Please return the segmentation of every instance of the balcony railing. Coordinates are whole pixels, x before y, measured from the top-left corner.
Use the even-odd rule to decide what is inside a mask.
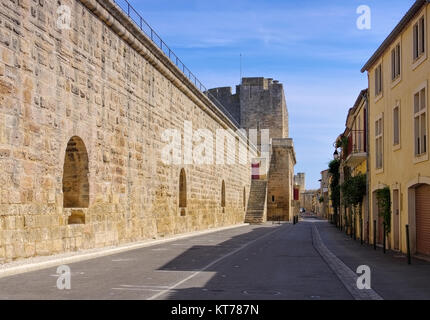
[[[240,125],[237,121],[228,111],[213,95],[209,93],[207,89],[197,78],[185,65],[179,58],[167,45],[148,23],[143,18],[130,4],[127,0],[112,0],[135,24],[141,31],[149,37],[152,41],[177,67],[190,81],[193,85],[210,99],[218,108],[221,112],[225,114],[236,127],[240,129]]]
[[[350,156],[356,154],[363,154],[367,153],[367,141],[366,132],[363,130],[352,130],[348,136],[348,143],[346,152],[344,152],[344,159],[346,159]]]

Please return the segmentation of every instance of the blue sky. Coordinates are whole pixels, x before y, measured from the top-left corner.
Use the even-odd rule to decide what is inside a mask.
[[[360,69],[395,26],[415,0],[329,0],[325,1],[305,0],[197,0],[130,0],[130,2],[199,79],[209,88],[223,86],[234,86],[240,82],[240,54],[242,54],[243,77],[263,76],[280,80],[284,85],[290,117],[290,135],[294,140],[298,162],[295,171],[306,173],[307,189],[319,187],[320,172],[326,168],[334,152],[333,142],[344,129],[346,115],[361,90],[367,87],[367,75],[360,73]],[[355,26],[359,15],[355,12],[360,4],[371,7],[372,23],[370,30],[360,30]]]

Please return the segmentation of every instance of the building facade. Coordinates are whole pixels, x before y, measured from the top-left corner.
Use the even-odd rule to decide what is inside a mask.
[[[305,209],[307,212],[311,212],[316,213],[317,209],[317,205],[319,197],[318,198],[319,193],[319,190],[305,190],[302,194],[301,203],[301,207]]]
[[[303,209],[303,201],[304,194],[303,194],[306,188],[306,184],[305,179],[306,176],[305,173],[297,173],[294,177],[295,190],[296,194],[295,208],[296,214],[299,214],[301,209]]]
[[[329,219],[330,209],[330,197],[329,190],[330,182],[329,178],[330,178],[329,170],[328,169],[321,172],[320,189],[320,200],[319,198],[320,206],[320,212],[321,216],[325,219]]]
[[[340,185],[344,184],[347,180],[360,175],[366,176],[366,186],[368,185],[367,178],[368,174],[367,170],[368,154],[367,138],[368,136],[367,123],[368,105],[368,90],[366,89],[361,91],[353,107],[349,109],[346,121],[346,127],[344,133],[339,136],[336,143],[341,146],[340,165]],[[367,187],[363,196],[361,206],[352,208],[341,203],[340,212],[340,224],[350,232],[354,232],[356,237],[363,237],[364,240],[368,240],[368,236],[370,231],[370,223],[368,210]],[[343,192],[341,189],[341,200],[343,197]]]
[[[369,148],[370,180],[369,196],[370,204],[370,220],[375,222],[376,227],[370,226],[370,239],[374,239],[373,232],[376,232],[376,241],[381,243],[384,237],[381,225],[381,217],[377,199],[377,191],[384,188],[389,188],[391,197],[391,222],[386,239],[392,249],[407,252],[406,225],[410,231],[410,245],[412,253],[430,255],[430,170],[428,136],[429,128],[429,91],[430,69],[429,51],[430,27],[430,8],[428,0],[417,0],[407,13],[362,69],[362,73],[367,71],[369,82],[369,135],[368,144]]]

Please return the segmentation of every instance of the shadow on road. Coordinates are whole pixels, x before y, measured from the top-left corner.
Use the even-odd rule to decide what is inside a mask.
[[[310,225],[305,223],[296,225],[286,224],[274,227],[259,227],[246,234],[239,235],[213,246],[201,245],[195,245],[158,269],[165,271],[190,271],[199,272],[195,276],[158,298],[172,300],[235,300],[240,299],[249,300],[324,299],[351,299],[349,294],[314,249],[312,243]],[[251,243],[241,250],[227,258],[204,268],[209,264],[221,257],[272,231],[276,231],[262,240]]]
[[[159,270],[166,271],[196,271],[200,270],[212,262],[218,257],[221,257],[256,239],[261,237],[270,232],[276,230],[279,226],[274,227],[270,226],[259,226],[247,233],[234,236],[223,242],[212,246],[204,245],[195,245],[190,248],[177,257],[161,267]],[[211,268],[204,271],[214,271],[216,270]]]

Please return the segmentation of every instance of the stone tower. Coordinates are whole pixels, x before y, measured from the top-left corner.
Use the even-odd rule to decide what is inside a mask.
[[[236,93],[232,95],[232,87],[224,87],[212,89],[208,92],[225,107],[230,114],[240,125],[245,130],[258,129],[257,145],[261,148],[263,158],[254,160],[265,162],[266,173],[258,178],[260,181],[253,180],[251,187],[248,212],[251,217],[247,222],[261,222],[265,220],[292,220],[293,216],[292,202],[294,198],[293,192],[294,184],[294,166],[296,162],[293,141],[289,137],[289,118],[283,85],[276,80],[259,77],[243,78],[241,85],[236,86]],[[261,140],[263,130],[269,130],[269,134],[267,144]],[[264,208],[260,205],[264,200]]]
[[[232,95],[232,87],[224,87],[208,90],[228,111],[237,121],[243,129],[270,129],[270,138],[289,138],[289,124],[288,113],[283,86],[279,81],[258,77],[253,78],[243,78],[241,85],[236,86],[236,93]]]
[[[278,82],[271,79],[259,78],[244,78],[240,87],[239,85],[241,112],[241,125],[245,128],[270,129],[270,138],[289,138],[288,114],[284,92],[283,85]]]
[[[302,193],[306,190],[305,177],[305,173],[299,173],[294,177],[295,183],[296,185],[300,186],[300,193]]]

